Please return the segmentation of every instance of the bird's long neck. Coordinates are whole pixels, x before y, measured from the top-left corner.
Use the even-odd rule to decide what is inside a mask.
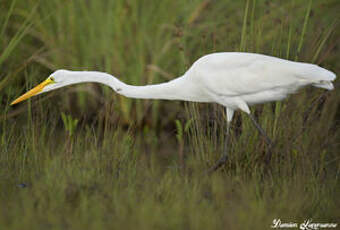
[[[185,88],[186,82],[184,78],[181,77],[165,83],[151,85],[141,86],[134,86],[125,84],[125,88],[124,86],[121,90],[116,92],[127,97],[133,98],[150,99],[155,99],[178,100],[193,100],[192,95],[188,94]]]
[[[141,86],[137,86],[129,85],[119,80],[115,77],[109,74],[101,72],[91,71],[72,71],[73,78],[76,82],[73,83],[88,82],[95,82],[104,84],[110,86],[113,90],[122,95],[130,98],[151,99],[179,100],[194,101],[201,102],[200,98],[195,91],[195,88],[185,75],[165,83],[151,85]]]

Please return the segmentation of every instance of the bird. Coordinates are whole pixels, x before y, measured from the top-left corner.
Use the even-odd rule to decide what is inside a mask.
[[[211,169],[213,172],[227,162],[227,143],[234,112],[238,110],[248,114],[257,129],[264,137],[269,146],[274,144],[258,123],[250,111],[249,106],[274,101],[279,101],[294,93],[301,88],[309,85],[330,90],[335,89],[332,83],[336,78],[336,74],[315,64],[293,61],[267,55],[257,53],[239,52],[218,52],[205,55],[195,61],[187,71],[181,76],[164,83],[147,85],[141,86],[129,85],[121,81],[113,75],[103,72],[93,71],[74,71],[61,69],[54,72],[44,81],[26,93],[14,100],[11,104],[12,106],[33,96],[48,92],[66,86],[81,83],[91,82],[100,83],[109,86],[113,91],[128,98],[147,99],[178,100],[184,101],[208,103],[216,103],[225,107],[227,124],[225,146],[221,157]]]

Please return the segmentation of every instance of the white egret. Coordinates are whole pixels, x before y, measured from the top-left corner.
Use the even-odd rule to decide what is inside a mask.
[[[117,93],[130,98],[153,99],[178,100],[201,102],[218,103],[226,108],[227,120],[226,140],[228,138],[230,126],[233,116],[235,110],[240,110],[248,114],[256,127],[265,138],[266,142],[271,145],[271,141],[250,113],[249,105],[272,101],[282,100],[289,94],[291,94],[303,86],[310,85],[331,90],[334,88],[332,82],[336,77],[335,73],[313,64],[291,61],[265,55],[252,53],[232,52],[222,52],[207,55],[200,58],[180,77],[165,83],[142,86],[134,86],[123,83],[115,77],[107,73],[92,71],[80,71],[58,70],[51,74],[45,81],[12,102],[11,105],[15,104],[36,95],[60,88],[68,85],[87,82],[95,82],[110,86]],[[227,158],[226,148],[220,159],[212,169],[215,170],[226,162]]]

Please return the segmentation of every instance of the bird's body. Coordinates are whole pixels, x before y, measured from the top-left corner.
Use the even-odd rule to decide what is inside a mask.
[[[287,95],[295,92],[300,88],[309,84],[330,90],[334,88],[331,82],[336,78],[334,73],[316,65],[307,63],[295,62],[265,55],[252,53],[228,52],[223,53],[215,53],[204,56],[196,61],[183,77],[188,79],[189,84],[195,84],[191,87],[197,89],[193,92],[200,98],[205,98],[207,102],[215,102],[225,106],[231,110],[241,109],[245,112],[249,113],[248,105],[256,104],[271,101],[283,100]],[[231,120],[232,116],[227,119]]]
[[[14,104],[33,96],[69,85],[88,82],[96,82],[110,86],[117,93],[127,97],[145,99],[159,99],[217,103],[225,106],[227,114],[227,131],[226,140],[228,136],[230,124],[235,110],[241,110],[249,114],[250,118],[258,129],[266,138],[267,143],[272,146],[271,141],[250,113],[249,105],[284,99],[287,95],[295,92],[300,88],[307,85],[311,85],[325,89],[332,90],[333,86],[332,82],[337,77],[334,73],[316,65],[307,63],[295,62],[265,55],[252,53],[231,52],[215,53],[204,56],[199,59],[180,77],[165,83],[142,86],[134,86],[126,84],[115,77],[107,73],[92,71],[78,71],[58,70],[53,73],[43,82],[11,103]],[[225,163],[227,159],[226,151],[212,170],[216,169]]]

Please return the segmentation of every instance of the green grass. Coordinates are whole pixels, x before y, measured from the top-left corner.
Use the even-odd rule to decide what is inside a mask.
[[[339,73],[338,49],[339,25],[338,11],[340,7],[336,0],[266,1],[255,0],[235,1],[175,1],[171,0],[149,1],[79,1],[54,0],[44,1],[6,1],[0,11],[0,69],[0,229],[212,229],[269,229],[273,219],[280,218],[287,222],[302,222],[310,217],[315,222],[339,222],[339,150],[340,146],[339,115],[340,94],[338,88],[331,92],[309,87],[283,101],[253,107],[252,111],[275,143],[272,161],[266,165],[267,146],[246,115],[237,113],[233,122],[229,150],[230,159],[225,167],[210,176],[204,173],[219,157],[223,150],[225,123],[224,109],[219,105],[161,101],[132,100],[117,96],[108,88],[91,84],[71,87],[38,97],[14,107],[9,107],[10,101],[45,78],[57,68],[100,70],[110,72],[129,84],[146,84],[162,82],[180,75],[199,57],[207,53],[219,51],[242,51],[257,52],[300,61],[313,62]]]

